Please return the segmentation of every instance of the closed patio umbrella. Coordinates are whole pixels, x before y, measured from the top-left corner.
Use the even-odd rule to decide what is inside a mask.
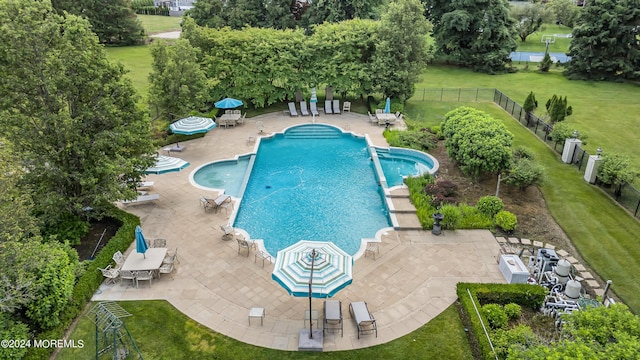
[[[135,230],[136,246],[136,252],[138,253],[142,253],[144,258],[146,258],[145,254],[148,248],[148,246],[143,234],[142,231],[141,227],[138,225]]]
[[[390,113],[390,99],[391,98],[387,97],[384,110],[384,113]]]
[[[214,104],[216,108],[225,109],[231,109],[243,105],[243,101],[231,98],[226,98],[224,99],[219,101]]]

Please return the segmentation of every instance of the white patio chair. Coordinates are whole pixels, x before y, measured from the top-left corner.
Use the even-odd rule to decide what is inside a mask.
[[[342,112],[350,112],[351,102],[346,101],[343,103],[343,107]]]
[[[135,283],[135,276],[134,272],[127,270],[121,270],[120,272],[120,276],[121,280],[123,279],[127,280],[131,280],[133,286]]]
[[[102,274],[106,279],[106,284],[113,283],[111,284],[116,284],[119,280],[119,270],[114,268],[111,268],[111,265],[109,265],[105,268],[99,268],[99,269],[102,273]]]
[[[264,123],[261,121],[257,121],[256,124],[257,130],[259,131],[259,135],[260,134],[264,133],[265,127],[264,128]]]
[[[135,276],[136,286],[136,288],[138,288],[139,282],[142,281],[149,281],[149,287],[151,287],[154,271],[152,270],[145,271],[147,270],[143,271],[138,271],[134,272]]]
[[[154,239],[153,243],[153,247],[156,248],[166,248],[166,239],[158,238],[159,239]]]
[[[113,256],[112,258],[114,261],[116,265],[116,269],[119,269],[123,264],[125,260],[124,256],[123,255],[120,251],[117,251]]]
[[[176,250],[169,250],[167,253],[167,254],[163,260],[163,264],[174,263],[176,262],[179,263],[178,256],[177,258],[178,248],[174,249]]]
[[[158,268],[158,273],[161,274],[167,274],[173,279],[172,273],[174,270],[175,269],[174,264],[173,262],[169,263],[163,263],[159,269]]]

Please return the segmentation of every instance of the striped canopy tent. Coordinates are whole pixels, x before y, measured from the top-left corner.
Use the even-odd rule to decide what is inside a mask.
[[[160,155],[157,156],[155,165],[145,170],[144,173],[149,174],[162,174],[170,172],[176,172],[181,170],[185,168],[190,165],[190,163],[182,159],[174,157]]]
[[[184,118],[174,122],[170,126],[171,131],[176,134],[192,135],[198,133],[205,133],[211,130],[216,127],[216,123],[210,118],[191,116],[190,117]]]
[[[274,265],[274,270],[271,277],[287,290],[289,294],[298,297],[307,297],[324,298],[331,297],[352,282],[353,258],[332,242],[302,240],[284,249],[278,251]],[[311,289],[311,295],[309,291],[309,283],[311,275],[312,257],[314,250],[316,255],[313,264],[313,271]]]

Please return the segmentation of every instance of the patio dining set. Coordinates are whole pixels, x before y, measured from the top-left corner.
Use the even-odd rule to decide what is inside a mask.
[[[144,253],[134,252],[126,257],[119,251],[115,252],[112,258],[116,266],[109,265],[105,268],[99,268],[107,282],[115,285],[123,280],[131,280],[133,285],[138,289],[140,281],[148,281],[151,288],[153,279],[159,279],[161,274],[166,274],[173,278],[172,274],[175,269],[175,264],[179,262],[177,255],[178,249],[167,249],[165,239],[155,239],[149,246]]]

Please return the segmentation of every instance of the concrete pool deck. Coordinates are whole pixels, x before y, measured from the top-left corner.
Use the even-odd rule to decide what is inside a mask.
[[[298,350],[298,332],[305,327],[303,319],[309,300],[291,296],[270,277],[274,265],[254,258],[255,250],[247,257],[239,255],[236,241],[223,241],[220,226],[227,223],[229,216],[225,211],[205,213],[199,202],[200,197],[213,194],[189,184],[189,174],[199,166],[212,161],[229,158],[253,151],[253,145],[247,143],[248,137],[259,137],[255,121],[264,122],[265,133],[280,132],[287,127],[312,121],[311,117],[291,117],[280,112],[247,119],[245,125],[227,129],[216,128],[202,138],[182,143],[187,149],[175,155],[190,162],[191,166],[180,172],[148,176],[147,180],[155,181],[152,192],[160,194],[158,202],[127,206],[127,211],[139,216],[147,239],[166,238],[168,248],[178,248],[179,263],[172,277],[164,275],[149,287],[136,288],[126,281],[116,285],[102,285],[92,301],[165,299],[186,315],[215,331],[249,344],[283,350]],[[344,337],[337,333],[324,335],[324,351],[355,349],[385,343],[414,331],[428,322],[456,301],[455,285],[459,282],[504,282],[496,261],[501,247],[489,231],[477,230],[444,232],[439,237],[422,230],[396,230],[383,234],[378,258],[360,257],[354,263],[353,283],[337,293],[333,299],[342,301]],[[366,116],[352,113],[316,117],[316,122],[334,125],[359,134],[368,134],[374,145],[388,146],[382,134],[383,127],[371,124]],[[378,324],[378,335],[365,335],[358,339],[355,324],[348,310],[349,302],[366,301]],[[247,321],[251,307],[264,307],[266,312],[263,326],[259,321]],[[313,299],[313,306],[322,314],[323,299]],[[134,243],[127,253],[136,250]]]

